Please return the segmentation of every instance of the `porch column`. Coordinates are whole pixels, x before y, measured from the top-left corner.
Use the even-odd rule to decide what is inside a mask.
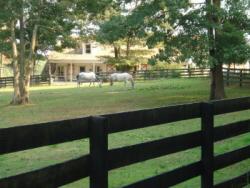
[[[93,69],[92,69],[94,73],[96,72],[95,69],[95,62],[93,62]]]
[[[68,79],[68,67],[66,63],[63,67],[64,71],[64,81],[67,81]]]
[[[49,68],[48,72],[49,70],[49,84],[50,86],[52,82],[51,69],[51,64],[52,63],[48,62]]]
[[[70,64],[70,82],[74,81],[73,80],[73,67],[71,62]]]

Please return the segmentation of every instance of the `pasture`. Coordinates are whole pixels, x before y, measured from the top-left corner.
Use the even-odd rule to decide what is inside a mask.
[[[206,100],[208,98],[209,84],[209,80],[205,79],[169,79],[167,80],[149,81],[136,83],[136,89],[124,88],[122,83],[120,84],[115,83],[114,87],[104,86],[103,88],[91,87],[76,88],[76,85],[63,87],[46,87],[32,88],[31,95],[32,104],[24,107],[20,106],[7,106],[11,98],[11,93],[10,89],[2,90],[0,94],[0,105],[1,115],[0,128],[26,124],[72,118],[82,116],[99,114],[162,106],[173,104]],[[50,146],[37,149],[0,156],[0,178],[34,169],[59,162],[79,156],[88,152],[88,139],[78,141]],[[196,161],[200,158],[199,151],[199,147],[194,149],[147,161],[116,170],[111,171],[110,182],[110,187],[120,187],[126,184],[167,171],[180,166]],[[114,148],[152,140],[169,136],[181,134],[196,130],[200,130],[199,119],[192,119],[194,120],[183,121],[155,127],[113,134],[109,138],[109,147]],[[215,155],[248,145],[250,144],[249,133],[241,136],[223,141],[215,145]],[[250,160],[248,160],[219,171],[215,174],[215,181],[218,182],[240,174],[249,171]],[[218,126],[239,120],[249,119],[249,111],[242,111],[244,112],[233,113],[225,115],[217,116],[215,120],[216,126]],[[249,96],[250,88],[240,88],[231,86],[226,89],[229,98],[244,96]],[[199,187],[199,183],[198,178],[195,178],[176,187]],[[63,187],[87,187],[88,180],[82,180]]]

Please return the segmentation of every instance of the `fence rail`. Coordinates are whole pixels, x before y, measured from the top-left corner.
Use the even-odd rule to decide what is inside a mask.
[[[201,78],[205,77],[205,78],[210,76],[210,69],[204,68],[190,68],[186,69],[174,69],[152,70],[148,70],[136,71],[130,72],[133,76],[135,80],[152,80],[168,78]],[[223,72],[224,82],[226,85],[235,84],[239,84],[239,86],[246,85],[250,84],[250,69],[229,69],[223,68]],[[55,74],[50,77],[47,75],[36,75],[31,77],[31,85],[37,85],[50,84],[50,81],[52,77],[55,81],[67,81],[66,77],[62,75],[57,75]],[[14,78],[12,77],[2,77],[4,78],[0,78],[0,88],[2,87],[13,86]],[[114,72],[98,72],[97,75],[101,77],[103,81],[107,81],[108,80],[108,76]],[[71,76],[67,75],[67,79]],[[74,81],[77,78],[73,78]]]
[[[128,73],[132,74],[135,80],[152,80],[168,78],[205,78],[210,76],[210,69],[206,68],[188,68],[184,69],[172,69],[152,70],[148,70],[132,71]],[[226,85],[235,84],[239,84],[239,86],[246,85],[250,84],[250,69],[233,69],[223,68],[223,72],[224,82]],[[113,72],[98,72],[97,75],[101,77],[103,81],[107,81],[110,74],[115,73]],[[52,75],[56,82],[57,81],[66,81],[65,77],[61,75]],[[67,75],[68,79],[71,76]],[[73,78],[74,81],[77,78]]]
[[[231,84],[239,84],[240,88],[241,87],[244,85],[250,85],[250,69],[223,69],[223,73],[224,81],[227,86]]]
[[[165,78],[178,78],[182,77],[183,78],[187,77],[191,78],[198,77],[208,77],[210,73],[210,70],[208,69],[194,68],[190,68],[188,69],[171,69],[153,70],[148,70],[132,71],[130,72],[133,76],[135,80],[151,80]],[[99,75],[100,76],[105,79],[113,72],[100,72]]]
[[[197,176],[201,175],[201,184],[202,188],[213,187],[240,187],[249,183],[249,176],[250,172],[239,176],[233,179],[214,185],[213,177],[214,171],[250,158],[250,145],[239,149],[216,156],[214,156],[213,147],[216,142],[229,138],[250,132],[250,119],[232,123],[218,127],[213,127],[214,117],[216,115],[250,109],[250,97],[215,101],[207,103],[197,103],[163,107],[161,108],[149,109],[90,117],[31,125],[26,125],[18,127],[0,129],[0,154],[4,154],[49,145],[86,138],[90,138],[90,153],[81,157],[26,173],[0,179],[0,188],[35,187],[58,187],[86,177],[90,177],[90,188],[108,188],[108,171],[114,169],[122,167],[139,162],[201,146],[201,160],[196,162],[126,186],[127,188],[142,187],[163,187],[172,186]],[[156,126],[160,124],[192,119],[195,118],[201,118],[201,125],[202,129],[198,131],[133,145],[108,150],[107,138],[109,134],[129,130],[138,129],[150,126]]]
[[[31,86],[36,85],[44,85],[49,84],[49,77],[46,75],[33,75],[32,77],[31,75],[30,84]],[[14,77],[3,77],[1,78],[0,79],[0,88],[5,87],[13,86],[14,81]]]

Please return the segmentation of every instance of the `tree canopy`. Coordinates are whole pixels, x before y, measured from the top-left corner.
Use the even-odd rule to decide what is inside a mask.
[[[31,72],[36,53],[42,53],[48,50],[59,50],[66,47],[71,47],[75,45],[74,38],[71,36],[73,32],[78,32],[82,29],[81,24],[83,22],[102,12],[107,7],[113,2],[110,0],[101,0],[97,1],[85,0],[52,0],[54,1],[42,0],[35,1],[31,0],[9,0],[0,2],[0,24],[1,32],[0,36],[1,40],[0,51],[9,55],[13,59],[14,82],[14,93],[12,103],[15,104],[24,104],[29,102],[29,84]]]
[[[225,97],[222,74],[222,64],[239,63],[243,63],[250,58],[249,52],[250,48],[246,41],[245,36],[250,30],[250,20],[246,10],[249,10],[249,2],[244,0],[225,0],[222,6],[221,0],[215,0],[199,5],[190,4],[187,0],[154,0],[152,1],[141,1],[140,5],[132,11],[130,17],[139,18],[139,22],[144,26],[144,32],[150,33],[147,42],[148,46],[153,47],[159,43],[163,43],[164,47],[160,51],[160,53],[153,57],[150,62],[153,64],[158,60],[182,62],[188,58],[192,58],[195,64],[210,67],[212,74],[210,99],[221,98]]]

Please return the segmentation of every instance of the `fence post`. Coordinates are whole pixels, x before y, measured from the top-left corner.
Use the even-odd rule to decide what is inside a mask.
[[[204,188],[209,188],[213,187],[213,181],[214,179],[213,174],[214,154],[214,146],[213,142],[214,138],[214,120],[213,109],[214,107],[212,103],[201,103],[201,118],[202,138],[201,155],[203,167],[203,169],[201,177],[201,187]]]
[[[228,87],[229,85],[229,79],[230,69],[228,67],[227,72],[226,81]]]
[[[107,129],[108,127],[108,123],[107,118],[99,116],[93,116],[95,117],[91,117],[90,122],[91,120],[90,127],[90,163],[91,167],[90,174],[90,188],[108,188],[108,170],[107,166],[108,144],[108,133]]]
[[[191,68],[192,67],[188,66],[188,71],[189,79],[191,76]]]
[[[243,75],[242,70],[240,70],[240,84],[239,82],[240,86],[241,87],[242,87],[242,83]]]

